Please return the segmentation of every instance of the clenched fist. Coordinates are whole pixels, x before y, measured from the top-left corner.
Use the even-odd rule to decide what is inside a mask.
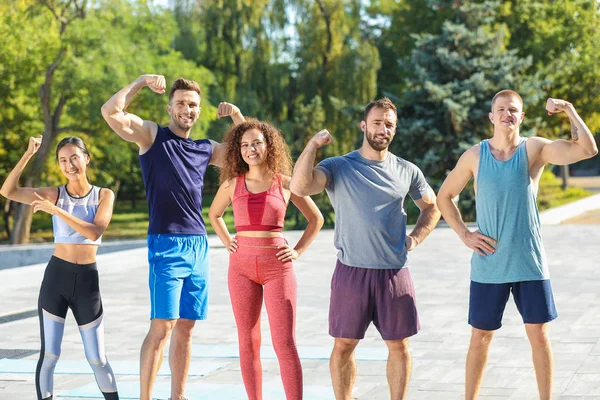
[[[322,147],[324,145],[332,143],[333,139],[333,138],[327,129],[323,129],[316,134],[315,135],[311,140],[317,147],[318,148]]]
[[[549,115],[562,112],[566,110],[570,103],[564,100],[551,98],[548,98],[547,101],[546,105],[546,109]]]
[[[157,93],[162,94],[166,91],[166,81],[164,75],[159,75],[147,74],[141,76],[140,79],[142,79],[143,83],[153,91]]]
[[[43,137],[41,135],[37,137],[30,137],[27,150],[26,149],[26,153],[32,155],[36,153],[39,149],[41,145]]]
[[[240,113],[240,111],[238,107],[233,104],[225,102],[221,102],[218,106],[217,117],[221,118],[224,117],[232,116]]]

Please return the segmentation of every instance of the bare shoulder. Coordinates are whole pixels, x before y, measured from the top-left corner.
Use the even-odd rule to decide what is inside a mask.
[[[480,144],[478,143],[467,150],[462,154],[459,160],[459,163],[462,163],[467,165],[472,166],[476,165],[480,157],[480,153],[481,149]]]
[[[552,141],[546,138],[541,137],[537,136],[527,138],[526,145],[526,149],[530,164],[538,161],[538,157],[546,145],[552,143]]]
[[[99,197],[101,201],[114,201],[115,197],[115,194],[111,189],[107,188],[100,188]]]
[[[222,183],[221,186],[226,190],[232,190],[235,188],[236,184],[236,178],[232,178]]]
[[[529,147],[533,150],[538,149],[538,150],[547,144],[552,142],[551,140],[538,136],[535,136],[527,138],[526,144],[529,149]]]

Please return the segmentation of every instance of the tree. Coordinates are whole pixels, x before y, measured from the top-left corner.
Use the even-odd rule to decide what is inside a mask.
[[[427,174],[434,186],[439,185],[465,150],[490,135],[491,127],[488,117],[490,102],[494,94],[503,88],[513,88],[520,92],[527,102],[537,100],[542,92],[529,82],[532,78],[525,73],[531,64],[531,59],[518,57],[517,51],[506,49],[507,31],[505,25],[497,23],[497,2],[486,1],[481,3],[465,2],[458,8],[455,20],[444,22],[440,35],[424,34],[416,36],[416,43],[409,64],[415,75],[408,82],[407,88],[399,98],[400,110],[397,137],[392,146],[394,151],[419,165]],[[463,206],[463,212],[468,213],[472,210],[468,200]]]
[[[600,86],[598,82],[600,67],[597,61],[597,56],[600,52],[600,2],[584,0],[566,0],[558,2],[548,2],[536,0],[504,1],[499,10],[502,15],[502,19],[510,29],[509,47],[517,50],[519,55],[530,55],[533,61],[529,69],[538,73],[540,77],[538,84],[545,92],[547,97],[554,97],[567,99],[576,105],[579,112],[586,121],[592,132],[600,132]],[[553,118],[540,130],[545,136],[556,137],[562,131],[568,132],[569,123],[567,118]],[[537,116],[545,115],[543,100],[537,103],[529,105],[527,112]]]
[[[182,58],[181,54],[172,49],[172,40],[177,34],[177,27],[171,13],[150,7],[145,1],[127,2],[116,0],[104,0],[87,9],[85,1],[32,1],[20,8],[20,2],[13,8],[7,7],[6,33],[13,36],[20,47],[31,49],[24,58],[11,47],[1,50],[9,56],[2,82],[18,82],[18,87],[12,88],[8,84],[0,85],[0,90],[7,93],[6,101],[13,112],[0,118],[7,119],[7,131],[3,138],[18,147],[24,148],[28,136],[43,131],[44,141],[31,166],[24,174],[24,182],[26,186],[57,185],[63,180],[50,155],[57,141],[68,134],[86,134],[85,139],[93,150],[93,160],[103,167],[90,170],[90,176],[98,184],[120,187],[120,182],[128,190],[139,190],[143,187],[135,166],[131,167],[129,172],[123,179],[124,164],[138,163],[135,146],[126,144],[110,131],[100,115],[100,107],[112,94],[142,73],[155,72],[164,74],[170,81],[182,76],[192,77],[203,85],[210,86],[214,79],[210,71]],[[161,122],[166,120],[166,97],[142,91],[131,106],[143,118]],[[13,244],[28,241],[31,220],[30,207],[24,205],[17,213],[11,237]],[[215,119],[216,108],[210,104],[210,90],[205,90],[203,98],[203,113],[193,133],[194,137],[205,136],[209,123]],[[11,164],[1,166],[7,172],[21,155],[16,151],[11,154]],[[10,229],[9,221],[5,218],[5,228]],[[22,126],[37,128],[23,131]],[[37,96],[36,85],[42,85]],[[23,71],[30,72],[24,80]],[[41,37],[38,42],[37,31]]]

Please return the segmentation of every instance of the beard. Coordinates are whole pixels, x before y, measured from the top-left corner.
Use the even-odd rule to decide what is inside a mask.
[[[374,136],[375,135],[371,136],[367,128],[365,128],[365,136],[367,141],[374,151],[382,151],[386,150],[389,146],[391,141],[391,137],[386,140],[381,142],[376,140]]]

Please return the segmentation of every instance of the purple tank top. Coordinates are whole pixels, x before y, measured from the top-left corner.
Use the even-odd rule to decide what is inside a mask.
[[[139,156],[149,209],[149,223],[148,234],[172,234],[201,235],[206,234],[205,224],[202,215],[202,192],[204,184],[204,178],[212,153],[212,145],[208,139],[196,140],[179,138],[167,127],[159,127],[154,143],[147,152]]]

